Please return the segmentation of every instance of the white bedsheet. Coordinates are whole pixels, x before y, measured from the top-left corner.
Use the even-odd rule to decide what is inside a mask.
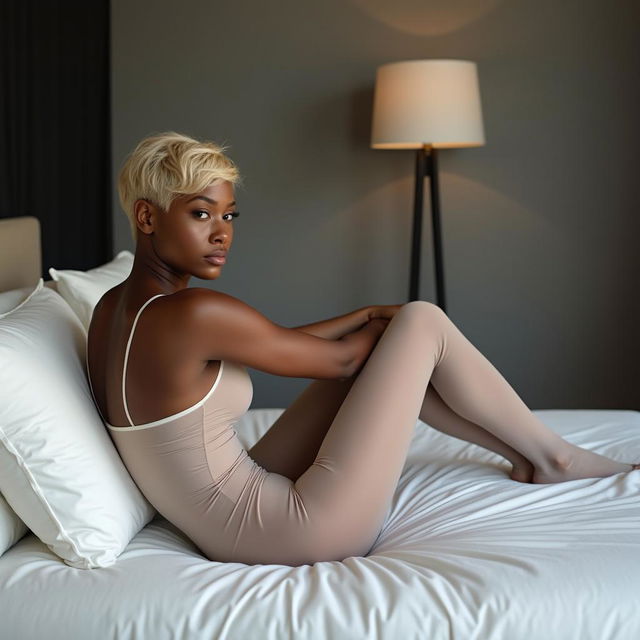
[[[409,455],[387,521],[369,557],[297,567],[210,562],[176,528],[158,516],[135,537],[113,567],[90,570],[75,569],[64,564],[30,533],[0,558],[0,638],[65,640],[102,638],[166,640],[182,638],[251,639],[418,639],[637,640],[640,636],[640,471],[599,479],[588,479],[553,485],[524,485],[507,479],[508,464],[495,454],[446,436],[418,421]],[[546,424],[572,442],[623,461],[640,461],[640,411],[544,410],[535,412]],[[246,446],[254,443],[283,409],[253,409],[236,427]]]

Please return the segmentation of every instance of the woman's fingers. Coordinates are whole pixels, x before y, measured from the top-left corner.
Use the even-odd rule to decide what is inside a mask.
[[[379,305],[374,308],[371,317],[372,319],[377,318],[381,318],[390,320],[395,314],[403,305]]]

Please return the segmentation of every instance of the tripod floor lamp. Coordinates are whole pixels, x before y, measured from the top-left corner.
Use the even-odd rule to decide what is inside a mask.
[[[437,60],[430,59],[404,61],[386,64],[377,69],[373,113],[371,147],[377,149],[416,149],[414,207],[409,301],[418,300],[423,206],[424,178],[429,176],[437,298],[437,304],[446,312],[440,218],[440,203],[438,181],[437,149],[481,146],[485,143],[476,62],[449,59]]]

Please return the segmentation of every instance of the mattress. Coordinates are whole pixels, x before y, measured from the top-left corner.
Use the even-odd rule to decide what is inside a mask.
[[[637,640],[640,636],[640,471],[599,479],[586,479],[551,485],[525,485],[508,479],[509,464],[498,455],[442,434],[417,420],[409,453],[385,525],[368,556],[298,567],[209,562],[182,533],[159,515],[138,533],[112,567],[85,571],[67,566],[30,533],[0,557],[0,638],[94,639],[100,638],[172,640],[184,638],[251,639],[420,639]],[[640,461],[640,412],[627,410],[534,410],[543,422],[571,442],[623,461]],[[280,414],[282,409],[251,409],[236,426],[241,441],[250,447]]]

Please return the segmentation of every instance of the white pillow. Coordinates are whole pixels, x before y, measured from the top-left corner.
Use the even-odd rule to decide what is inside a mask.
[[[28,532],[28,528],[0,494],[0,556]],[[10,311],[25,303],[30,296],[34,291],[33,287],[25,287],[23,288],[0,292],[0,314],[5,314]]]
[[[1,494],[0,497],[0,556],[22,538],[28,532],[28,528],[8,504]]]
[[[79,568],[110,567],[138,531],[154,517],[156,511],[142,494],[124,466],[95,406],[86,375],[86,332],[70,307],[59,294],[45,286],[42,277],[29,298],[12,311],[0,315],[0,481],[0,491],[13,510],[33,532],[68,565]]]
[[[103,265],[87,271],[71,270],[57,270],[51,266],[49,273],[51,277],[57,284],[58,291],[80,319],[85,329],[88,330],[93,310],[102,296],[110,289],[124,281],[130,273],[133,265],[134,256],[128,249],[119,252],[113,260]]]
[[[26,287],[0,292],[0,317],[12,311],[26,303],[29,298],[34,294],[36,290],[32,285],[31,287]]]

